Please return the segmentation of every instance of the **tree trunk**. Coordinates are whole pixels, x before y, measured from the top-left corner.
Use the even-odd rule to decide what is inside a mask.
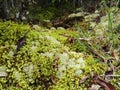
[[[5,0],[3,2],[3,12],[4,16],[3,14],[4,18],[3,16],[4,19],[9,19],[9,11],[8,6],[8,2],[9,1]]]
[[[14,2],[16,0],[11,0],[11,7],[14,8],[15,7]]]

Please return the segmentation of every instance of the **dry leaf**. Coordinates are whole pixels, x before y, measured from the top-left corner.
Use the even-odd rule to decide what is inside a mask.
[[[98,74],[94,74],[94,75],[91,81],[91,85],[95,83],[99,85],[105,89],[106,90],[116,90],[116,88],[111,84],[102,79]],[[88,90],[90,90],[89,87]]]

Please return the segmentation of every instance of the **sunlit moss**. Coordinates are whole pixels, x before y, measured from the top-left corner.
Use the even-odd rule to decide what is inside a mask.
[[[76,31],[62,30],[49,30],[44,32],[36,30],[31,30],[28,25],[18,24],[8,21],[10,22],[0,22],[0,51],[0,58],[1,62],[0,64],[1,66],[5,66],[5,72],[7,73],[7,77],[5,78],[1,78],[0,81],[2,83],[0,86],[1,89],[8,89],[8,88],[12,90],[20,89],[21,90],[25,89],[36,90],[43,90],[48,87],[46,85],[50,86],[51,90],[70,90],[77,89],[81,90],[86,87],[85,86],[84,84],[79,85],[80,78],[81,78],[88,74],[93,74],[90,72],[94,72],[103,73],[103,72],[105,65],[102,63],[96,63],[94,59],[91,55],[84,55],[83,53],[72,51],[69,47],[68,48],[66,43],[67,37],[62,36],[61,34],[66,34],[72,36],[78,36]],[[24,35],[27,31],[29,31],[27,35],[26,42],[26,43],[17,53],[16,49],[17,45],[16,44],[17,40]],[[51,80],[51,76],[55,76],[56,85]],[[58,60],[55,64],[55,58],[58,58]],[[56,64],[57,68],[54,68]],[[73,47],[76,48],[78,47]]]

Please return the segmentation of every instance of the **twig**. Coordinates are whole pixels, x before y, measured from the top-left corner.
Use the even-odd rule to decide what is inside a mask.
[[[120,75],[99,75],[103,77],[105,76],[109,76],[116,77],[120,77]]]
[[[91,38],[79,38],[79,40],[86,41],[87,41],[87,42],[91,40]]]

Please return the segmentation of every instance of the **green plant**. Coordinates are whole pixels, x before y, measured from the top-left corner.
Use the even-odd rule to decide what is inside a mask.
[[[103,73],[103,72],[105,68],[101,68],[104,66],[105,67],[103,63],[99,63],[98,65],[91,55],[88,55],[76,52],[70,50],[65,41],[66,39],[67,38],[60,35],[61,34],[69,33],[70,35],[77,36],[75,31],[58,30],[44,31],[46,32],[31,30],[28,25],[19,24],[9,21],[7,22],[0,22],[0,57],[0,72],[4,73],[4,76],[0,78],[0,89],[10,89],[14,90],[18,89],[22,90],[23,89],[29,89],[33,90],[34,89],[43,90],[49,88],[52,90],[57,89],[59,90],[64,89],[68,90],[77,89],[86,89],[86,85],[87,85],[89,81],[85,81],[86,84],[82,83],[79,87],[79,82],[81,78],[82,78],[89,73],[91,75],[92,75],[91,70],[95,71],[96,72],[97,70],[101,71],[97,73]],[[17,47],[16,43],[18,39],[24,35],[27,31],[29,31],[27,35],[26,44],[19,50],[21,51],[16,52],[16,47]]]

